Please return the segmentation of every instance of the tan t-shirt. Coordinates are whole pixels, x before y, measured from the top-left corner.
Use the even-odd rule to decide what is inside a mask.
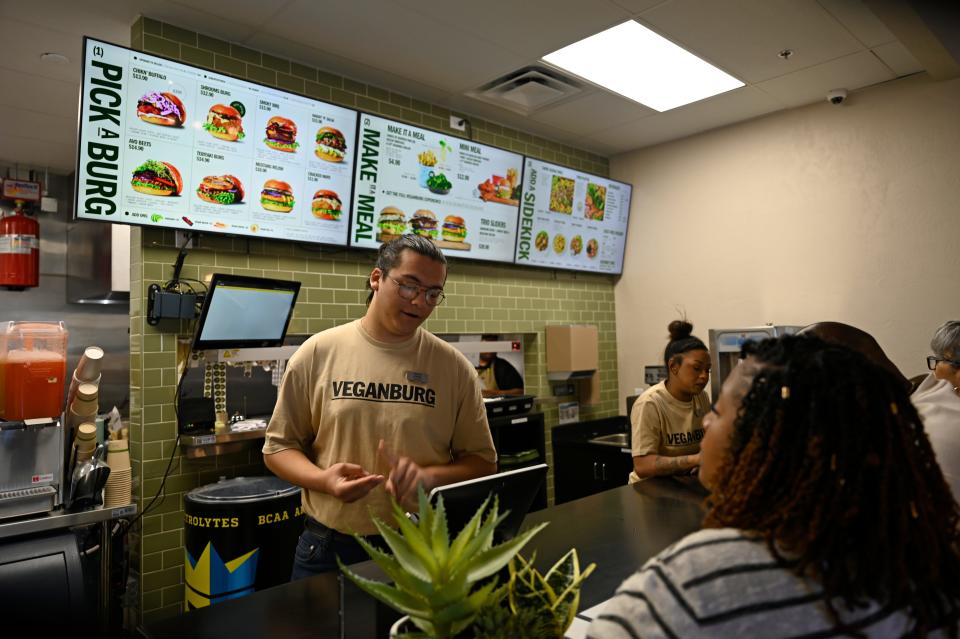
[[[387,475],[390,467],[376,454],[381,437],[393,454],[407,456],[420,465],[444,464],[465,454],[475,454],[489,462],[497,461],[475,369],[461,353],[439,338],[420,328],[409,341],[397,344],[378,342],[368,335],[357,321],[318,333],[307,340],[290,359],[278,392],[278,400],[266,432],[263,454],[271,454],[287,449],[299,449],[322,469],[342,461],[358,464],[369,472]],[[302,491],[305,512],[329,527],[347,533],[376,534],[370,513],[393,525],[389,499],[382,484],[357,502],[345,503],[324,493]]]
[[[652,454],[672,457],[698,453],[704,433],[702,419],[711,406],[708,396],[704,390],[690,402],[683,402],[673,397],[666,388],[665,382],[660,382],[647,390],[637,399],[632,408],[630,417],[632,430],[632,456],[637,457]],[[629,479],[631,484],[639,480],[635,472],[631,472]]]

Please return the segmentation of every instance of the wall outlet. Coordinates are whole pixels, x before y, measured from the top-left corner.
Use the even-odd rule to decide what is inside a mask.
[[[461,131],[466,131],[466,119],[455,115],[451,115],[449,122],[449,127],[454,130]]]

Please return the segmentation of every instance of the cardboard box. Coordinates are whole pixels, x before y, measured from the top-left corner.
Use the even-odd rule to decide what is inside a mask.
[[[545,327],[546,337],[546,348],[547,372],[557,372],[597,370],[599,361],[598,350],[598,328],[594,325],[554,325]]]

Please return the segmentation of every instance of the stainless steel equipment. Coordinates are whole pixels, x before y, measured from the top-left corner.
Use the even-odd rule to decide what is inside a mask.
[[[60,505],[63,476],[64,442],[63,430],[59,419],[41,418],[22,421],[0,422],[0,519],[48,512]]]
[[[709,329],[709,346],[712,364],[711,379],[711,395],[714,400],[719,396],[721,387],[723,382],[738,362],[740,350],[744,342],[752,340],[758,341],[763,339],[796,333],[802,327],[789,325],[764,325],[744,328]]]

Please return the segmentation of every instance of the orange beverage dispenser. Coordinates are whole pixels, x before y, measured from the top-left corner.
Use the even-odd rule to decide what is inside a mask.
[[[0,338],[0,370],[0,403],[3,418],[10,421],[49,417],[57,418],[63,413],[68,332],[62,322],[25,322],[9,321],[6,325]]]

